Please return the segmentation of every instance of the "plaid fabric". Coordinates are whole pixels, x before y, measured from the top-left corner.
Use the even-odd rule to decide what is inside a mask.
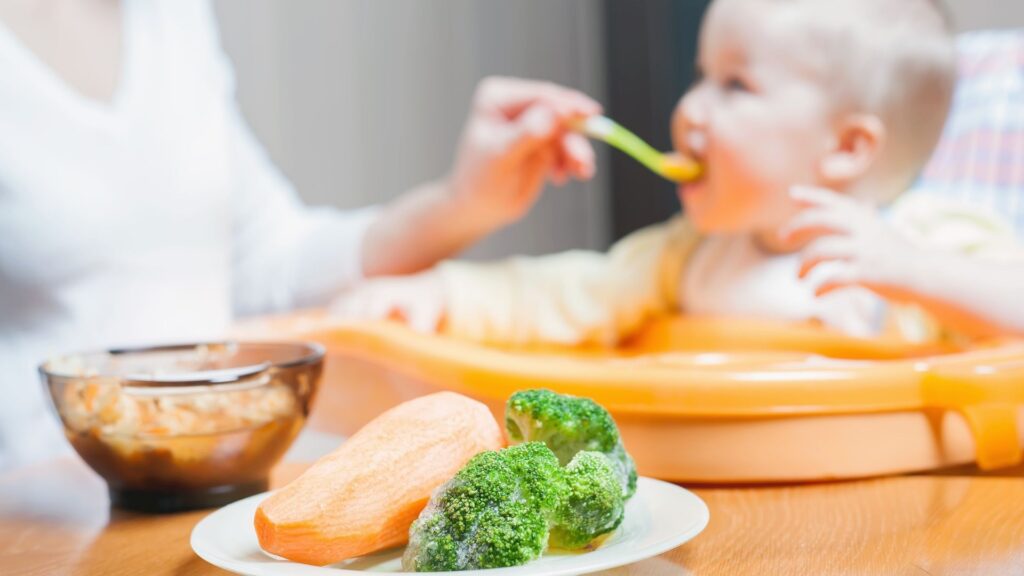
[[[952,112],[941,140],[931,160],[913,189],[983,208],[1009,221],[1020,236],[1024,236],[1024,30],[975,32],[963,35],[958,40],[959,80],[954,99]]]

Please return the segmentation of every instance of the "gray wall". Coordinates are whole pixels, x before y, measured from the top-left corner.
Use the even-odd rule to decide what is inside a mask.
[[[1020,0],[946,0],[959,30],[972,30],[992,28],[1009,28],[1024,27],[1024,1]]]
[[[216,0],[224,45],[235,65],[241,105],[254,130],[308,203],[351,207],[385,201],[420,182],[439,177],[448,169],[476,80],[488,74],[504,74],[547,79],[574,86],[602,98],[601,4],[593,0],[310,0]],[[476,256],[540,253],[576,247],[603,248],[608,241],[607,188],[602,177],[593,183],[550,190],[527,219],[484,243],[471,253]]]

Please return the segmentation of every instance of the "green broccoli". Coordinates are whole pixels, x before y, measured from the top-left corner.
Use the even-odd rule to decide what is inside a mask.
[[[606,455],[615,468],[626,499],[632,497],[636,489],[637,475],[634,462],[623,446],[617,426],[609,413],[593,400],[558,394],[548,390],[527,390],[512,394],[506,405],[506,426],[510,439],[514,442],[543,441],[555,454],[562,465],[567,465],[580,451],[597,451]]]
[[[566,549],[577,549],[585,547],[595,539],[616,529],[624,518],[625,501],[617,472],[607,456],[598,452],[584,451],[578,453],[564,470],[566,489],[561,503],[556,513],[549,541],[551,546]]]
[[[409,543],[403,558],[403,569],[416,571],[444,571],[491,568],[520,565],[538,558],[546,548],[550,524],[559,508],[566,486],[558,460],[543,443],[527,443],[498,451],[485,452],[477,455],[449,481],[436,491],[425,509],[411,527]]]

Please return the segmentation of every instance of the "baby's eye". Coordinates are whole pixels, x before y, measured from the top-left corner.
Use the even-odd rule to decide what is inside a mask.
[[[689,88],[693,88],[699,85],[706,79],[706,75],[703,69],[700,65],[696,65],[693,71],[692,80],[691,80]]]
[[[749,92],[750,88],[746,81],[737,76],[731,76],[726,78],[723,84],[726,91],[733,92]]]

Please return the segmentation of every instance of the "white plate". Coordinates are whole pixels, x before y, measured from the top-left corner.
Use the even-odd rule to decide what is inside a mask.
[[[433,574],[504,576],[563,576],[588,573],[633,563],[668,551],[691,539],[703,530],[709,521],[709,513],[705,504],[694,494],[673,484],[647,478],[639,478],[637,493],[628,503],[623,523],[597,550],[580,553],[549,553],[529,564],[515,567]],[[258,544],[253,524],[254,515],[258,504],[268,495],[264,493],[244,499],[221,508],[200,521],[192,531],[191,546],[198,555],[212,564],[226,570],[248,576],[337,576],[373,572],[401,573],[401,549],[395,549],[325,567],[319,567],[286,561],[263,552]]]

